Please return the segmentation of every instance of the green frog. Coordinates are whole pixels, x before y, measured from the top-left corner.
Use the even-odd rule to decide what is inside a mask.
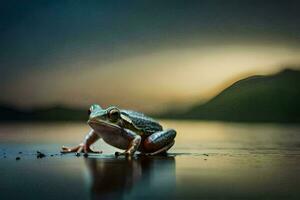
[[[107,143],[117,148],[125,150],[124,152],[116,152],[115,155],[118,156],[124,155],[125,156],[132,156],[137,151],[138,151],[146,155],[154,155],[167,152],[175,143],[176,131],[172,129],[163,130],[162,126],[158,122],[142,113],[130,110],[120,109],[115,106],[111,106],[105,109],[101,108],[101,106],[97,104],[93,104],[89,110],[89,118],[87,123],[91,128],[90,132],[86,136],[82,143],[72,148],[62,146],[62,153],[67,153],[74,152],[79,156],[81,152],[87,155],[90,153],[102,153],[102,151],[94,151],[89,147],[98,140],[102,139]]]

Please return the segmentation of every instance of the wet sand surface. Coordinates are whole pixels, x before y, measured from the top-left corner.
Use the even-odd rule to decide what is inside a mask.
[[[63,145],[74,145],[80,142],[89,128],[83,123],[13,124],[0,124],[0,199],[300,199],[300,125],[248,124],[187,121],[163,121],[164,127],[175,128],[178,132],[175,145],[167,156],[146,157],[136,156],[132,159],[116,158],[112,154],[117,150],[100,141],[95,144],[94,148],[105,152],[100,155],[91,155],[87,158],[77,157],[73,154],[61,155],[58,150]]]

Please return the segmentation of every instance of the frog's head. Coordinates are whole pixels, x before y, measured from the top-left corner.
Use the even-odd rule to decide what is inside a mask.
[[[109,107],[106,109],[101,108],[99,105],[95,104],[94,104],[90,107],[89,112],[89,117],[88,124],[96,131],[110,131],[118,129],[121,129],[121,127],[119,126],[121,118],[121,113],[119,109],[117,107],[113,106]]]

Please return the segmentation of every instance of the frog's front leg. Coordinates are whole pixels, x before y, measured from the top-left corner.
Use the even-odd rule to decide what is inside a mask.
[[[175,142],[174,138],[176,137],[176,131],[173,129],[169,129],[161,131],[160,131],[153,134],[149,136],[144,140],[143,145],[143,149],[142,153],[143,153],[146,155],[154,155],[159,154],[165,152],[171,148],[174,144]]]
[[[84,139],[84,141],[78,145],[74,147],[71,147],[71,148],[63,146],[61,152],[62,153],[67,153],[76,152],[76,153],[78,156],[81,152],[86,153],[102,153],[102,151],[93,151],[90,147],[91,145],[97,141],[101,137],[93,130],[91,130],[86,136]]]
[[[123,155],[127,156],[131,156],[136,152],[140,145],[141,141],[141,136],[127,129],[124,129],[129,137],[131,141],[130,140],[128,148],[125,151],[121,153],[122,152],[115,152],[115,156],[119,156]]]

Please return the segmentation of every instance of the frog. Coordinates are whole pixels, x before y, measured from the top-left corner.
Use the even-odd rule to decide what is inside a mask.
[[[90,130],[83,140],[83,142],[76,146],[72,147],[67,147],[63,146],[61,150],[62,153],[73,153],[75,152],[78,157],[82,153],[87,156],[90,153],[102,153],[102,151],[95,151],[91,149],[91,145],[101,139],[108,144],[119,149],[124,150],[123,152],[116,151],[114,156],[126,156],[124,157],[133,156],[137,151],[142,155],[148,155],[148,156],[161,154],[165,154],[175,143],[175,139],[177,132],[173,129],[163,129],[162,125],[152,118],[140,112],[125,109],[121,109],[116,106],[111,106],[104,108],[97,104],[92,104],[88,111],[88,119],[87,123],[90,127]]]

